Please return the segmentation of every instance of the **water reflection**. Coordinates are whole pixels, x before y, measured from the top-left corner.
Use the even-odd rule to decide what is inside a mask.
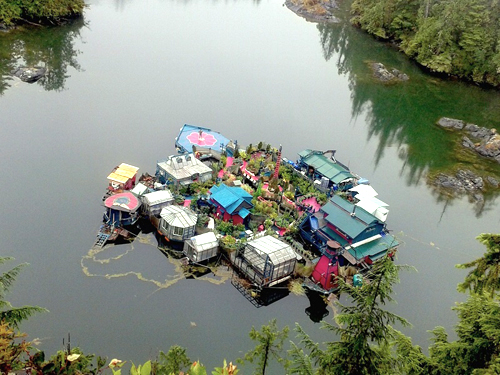
[[[363,113],[368,120],[369,129],[367,138],[378,137],[378,143],[375,159],[377,166],[388,146],[397,147],[399,157],[404,161],[400,174],[404,176],[408,185],[415,185],[427,181],[429,176],[440,171],[448,171],[457,167],[482,171],[493,176],[500,176],[500,166],[496,163],[489,163],[462,149],[459,144],[460,134],[451,134],[435,125],[438,119],[443,116],[462,119],[466,121],[490,128],[500,126],[500,93],[493,90],[487,90],[463,83],[444,80],[428,75],[392,48],[375,41],[369,36],[352,27],[346,21],[339,24],[327,25],[321,24],[317,25],[324,56],[326,60],[336,57],[336,66],[339,73],[348,77],[351,94],[353,119]],[[388,85],[375,81],[368,62],[381,62],[389,68],[399,69],[410,76],[410,81]],[[492,205],[492,197],[486,197],[485,201],[475,206],[478,215]],[[449,199],[437,194],[440,200]]]
[[[80,37],[80,30],[84,25],[84,19],[78,19],[67,25],[56,27],[13,31],[4,35],[0,38],[0,96],[12,85],[12,71],[21,66],[43,66],[47,68],[47,74],[36,83],[48,91],[60,91],[64,89],[66,80],[69,76],[68,71],[70,67],[76,70],[82,70],[76,58],[80,52],[74,46],[75,39]]]

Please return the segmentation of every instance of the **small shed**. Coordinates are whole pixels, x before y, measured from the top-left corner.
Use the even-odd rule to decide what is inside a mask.
[[[161,210],[160,215],[159,230],[167,239],[175,241],[184,241],[194,236],[195,234],[195,228],[197,221],[197,214],[187,207],[174,205],[166,206]]]
[[[288,279],[294,271],[296,262],[296,255],[292,248],[287,244],[271,236],[265,236],[247,242],[245,248],[237,253],[233,258],[235,266],[241,270],[251,282],[261,288],[275,285]]]
[[[107,198],[104,203],[106,210],[104,217],[104,222],[110,226],[119,227],[123,225],[133,225],[139,219],[139,212],[138,210],[141,205],[141,203],[137,197],[130,192],[125,192],[113,195]]]
[[[200,262],[211,258],[217,255],[219,247],[219,242],[214,232],[208,232],[190,238],[186,240],[184,244],[183,253],[193,262]]]
[[[140,168],[124,163],[114,168],[107,178],[109,181],[108,189],[111,191],[129,190],[133,188],[135,184],[137,172]]]
[[[151,216],[159,216],[162,209],[174,203],[174,198],[172,194],[169,190],[159,190],[146,194],[142,197],[143,203],[144,212]]]

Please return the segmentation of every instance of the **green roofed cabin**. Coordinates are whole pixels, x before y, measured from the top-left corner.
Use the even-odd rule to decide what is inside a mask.
[[[300,225],[300,232],[303,238],[312,244],[314,248],[322,254],[332,258],[338,258],[340,265],[349,264],[364,267],[368,266],[391,250],[396,248],[399,244],[397,240],[387,232],[384,222],[372,214],[335,194],[318,212],[307,216]],[[336,243],[336,247],[332,248],[329,244]]]
[[[335,155],[336,150],[320,151],[307,149],[299,153],[298,168],[300,170],[317,185],[318,188],[324,191],[335,190],[345,191],[353,187],[355,182],[360,178],[351,172],[348,167],[336,160]]]

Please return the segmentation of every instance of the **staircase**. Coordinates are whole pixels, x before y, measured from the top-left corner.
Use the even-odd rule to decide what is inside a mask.
[[[106,234],[101,232],[97,235],[96,243],[95,241],[94,247],[97,247],[102,248],[105,244],[110,236],[110,234]]]

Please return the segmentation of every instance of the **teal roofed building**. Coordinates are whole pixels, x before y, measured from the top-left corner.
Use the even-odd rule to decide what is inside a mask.
[[[337,258],[342,265],[350,264],[358,266],[362,265],[367,266],[398,246],[399,242],[387,232],[384,222],[362,208],[344,199],[338,195],[334,195],[319,211],[306,217],[300,225],[300,232],[303,238],[310,242],[320,253],[332,258]]]
[[[250,215],[250,211],[253,207],[253,203],[251,203],[253,196],[240,187],[229,187],[223,183],[218,186],[213,186],[210,190],[210,201],[216,208],[216,213],[217,217],[225,221],[233,220],[232,221],[234,225],[243,224],[248,222]]]
[[[345,191],[353,187],[355,181],[359,179],[359,177],[350,172],[349,168],[335,159],[335,150],[321,151],[307,149],[300,152],[299,153],[298,167],[305,173],[305,175],[314,181],[320,181],[317,183],[322,190],[329,190],[329,189]]]

